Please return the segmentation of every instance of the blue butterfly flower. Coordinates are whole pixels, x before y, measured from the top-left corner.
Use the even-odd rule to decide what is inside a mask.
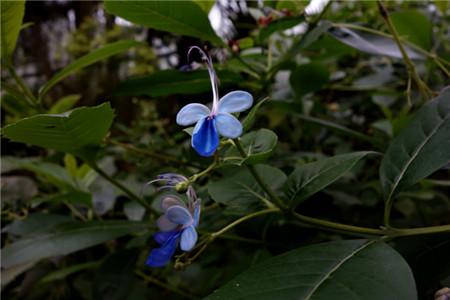
[[[207,66],[211,82],[213,93],[213,104],[211,110],[203,104],[197,103],[192,103],[185,106],[179,111],[176,118],[176,122],[182,126],[188,126],[196,123],[193,131],[191,145],[202,156],[209,157],[215,152],[219,144],[219,135],[228,138],[238,138],[242,133],[242,126],[238,119],[230,114],[244,111],[251,107],[253,103],[253,98],[250,93],[243,91],[234,91],[227,94],[219,100],[218,91],[217,77],[213,67],[211,58],[204,53],[199,47],[192,47],[190,51],[193,49],[200,51]]]
[[[179,244],[182,251],[190,251],[196,244],[198,236],[195,228],[198,226],[200,215],[200,200],[196,200],[187,207],[178,197],[171,195],[163,199],[161,203],[161,208],[164,213],[157,221],[157,226],[159,227],[160,231],[155,234],[154,239],[161,247],[152,250],[146,261],[146,265],[153,267],[161,267],[167,264],[171,259],[178,245]]]

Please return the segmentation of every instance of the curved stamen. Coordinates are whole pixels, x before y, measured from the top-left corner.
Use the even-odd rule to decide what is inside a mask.
[[[196,50],[202,55],[202,59],[203,61],[207,66],[208,71],[211,83],[213,94],[213,105],[212,107],[210,116],[213,116],[217,114],[219,97],[218,88],[218,78],[214,69],[211,57],[207,54],[202,49],[197,46],[192,46],[189,48],[188,55],[188,62],[189,60],[189,56],[192,50]]]

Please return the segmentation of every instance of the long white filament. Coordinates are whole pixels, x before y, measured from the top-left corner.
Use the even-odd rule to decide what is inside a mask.
[[[191,46],[188,52],[188,60],[189,58],[190,52],[194,49],[200,52],[203,61],[207,66],[208,71],[210,79],[213,95],[213,103],[210,116],[213,116],[217,114],[218,108],[219,97],[218,88],[218,78],[213,67],[213,65],[211,57],[205,53],[202,49],[196,46]]]

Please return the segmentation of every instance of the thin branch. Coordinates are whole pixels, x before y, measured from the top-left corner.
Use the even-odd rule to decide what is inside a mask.
[[[270,187],[261,177],[254,166],[252,165],[246,165],[249,170],[251,174],[260,186],[267,194],[270,198],[277,206],[281,208],[285,208],[286,206]],[[246,153],[239,140],[240,139],[235,139],[234,142],[239,152],[244,159],[248,157]]]
[[[122,191],[131,199],[137,202],[147,209],[149,211],[153,213],[157,213],[156,212],[150,204],[143,199],[138,196],[130,190],[125,186],[110,176],[104,171],[101,169],[95,164],[90,164],[90,167],[96,171],[97,173],[108,181]]]

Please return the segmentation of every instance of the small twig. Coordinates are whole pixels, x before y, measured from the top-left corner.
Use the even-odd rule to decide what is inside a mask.
[[[272,213],[280,212],[280,208],[267,208],[269,209],[262,210],[248,215],[240,218],[231,223],[220,230],[215,232],[210,235],[211,239],[214,239],[221,235],[232,228],[241,223],[245,221],[261,215]]]
[[[270,208],[255,212],[240,218],[236,220],[219,230],[215,232],[211,233],[204,239],[196,245],[194,249],[198,249],[193,256],[189,257],[189,251],[184,253],[178,257],[175,266],[179,265],[183,266],[185,263],[189,264],[193,262],[200,254],[206,250],[207,246],[211,243],[217,238],[221,237],[223,234],[241,223],[264,214],[275,213],[281,212],[280,208],[274,207],[275,208]],[[243,238],[238,239],[234,238],[234,239],[248,242],[248,239],[241,239]],[[182,262],[183,259],[185,259],[185,262]],[[193,253],[192,250],[190,253]]]
[[[431,94],[430,90],[427,86],[421,79],[416,70],[414,63],[412,62],[403,46],[398,33],[390,18],[387,10],[382,1],[378,0],[377,2],[381,16],[382,16],[400,51],[407,67],[408,72],[408,76],[413,78],[424,100],[428,100]]]
[[[79,218],[84,222],[86,222],[88,221],[86,217],[71,204],[67,201],[62,202],[67,206],[72,213]]]

